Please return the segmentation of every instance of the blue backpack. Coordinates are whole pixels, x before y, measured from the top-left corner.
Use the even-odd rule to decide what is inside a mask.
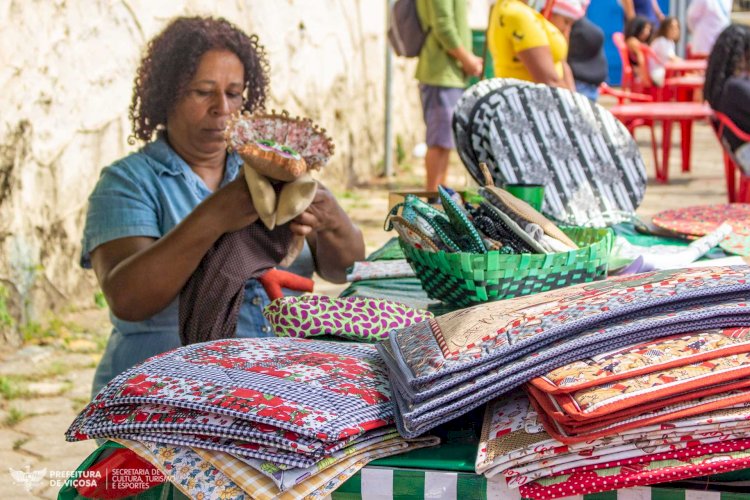
[[[390,15],[390,21],[387,34],[390,43],[395,53],[400,56],[405,57],[418,57],[429,33],[430,29],[424,30],[421,25],[417,11],[416,0],[397,0],[393,6]]]

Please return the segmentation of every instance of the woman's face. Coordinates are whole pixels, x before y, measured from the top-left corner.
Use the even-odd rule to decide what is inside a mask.
[[[680,27],[678,22],[674,19],[669,25],[666,31],[666,36],[669,40],[678,41],[680,34]]]
[[[166,125],[167,135],[171,145],[180,152],[203,156],[222,152],[225,148],[224,132],[229,116],[240,109],[243,103],[244,77],[244,68],[242,62],[233,52],[225,50],[210,50],[201,57],[195,74],[187,86],[184,94],[169,112]]]

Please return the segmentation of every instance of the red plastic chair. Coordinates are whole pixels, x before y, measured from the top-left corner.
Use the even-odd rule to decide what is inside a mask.
[[[694,52],[691,43],[687,43],[686,48],[686,59],[707,59],[709,55],[710,54],[704,53],[702,53]]]
[[[722,147],[724,160],[728,199],[730,203],[736,202],[741,203],[750,203],[750,176],[745,175],[742,170],[738,165],[731,147],[724,137],[724,133],[727,129],[733,133],[736,137],[745,142],[750,142],[750,133],[744,132],[726,115],[715,110],[712,122],[713,128]]]

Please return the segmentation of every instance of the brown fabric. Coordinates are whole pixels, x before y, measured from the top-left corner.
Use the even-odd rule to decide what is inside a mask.
[[[267,230],[261,221],[257,222],[239,231],[224,234],[207,253],[181,292],[179,300],[179,333],[183,345],[200,342],[235,337],[237,320],[240,307],[244,298],[244,286],[249,279],[256,278],[275,266],[282,260],[289,250],[293,237],[288,224],[277,227],[273,230]]]

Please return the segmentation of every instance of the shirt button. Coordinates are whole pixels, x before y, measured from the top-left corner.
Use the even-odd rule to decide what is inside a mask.
[[[252,304],[256,305],[256,306],[261,304],[262,300],[263,299],[259,296],[256,296],[251,299]]]
[[[268,326],[266,325],[262,327],[261,330],[263,333],[267,333],[270,332],[271,328]]]

